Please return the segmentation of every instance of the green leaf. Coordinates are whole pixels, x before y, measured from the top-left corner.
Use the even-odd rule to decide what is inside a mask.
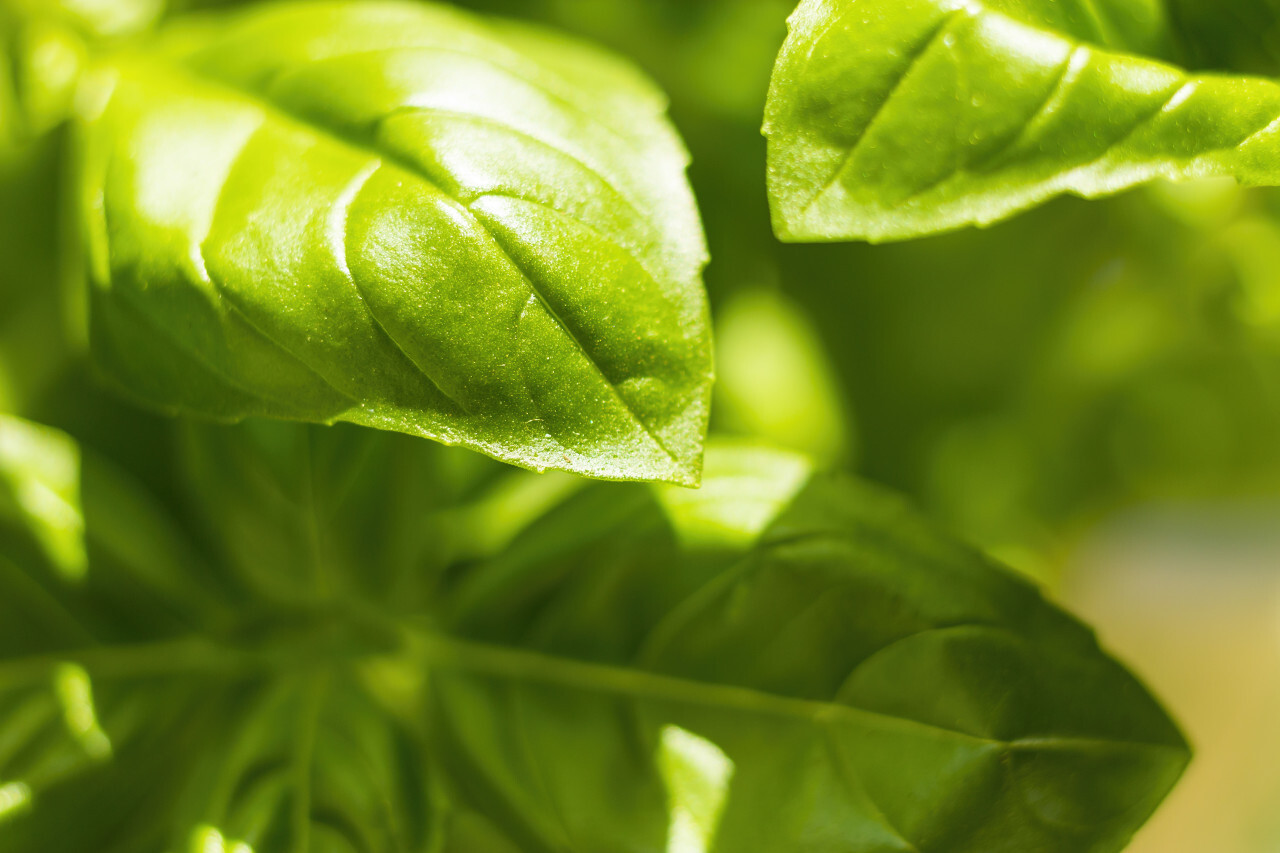
[[[703,851],[792,850],[1102,853],[1118,850],[1175,781],[1187,758],[1181,736],[1152,699],[1081,627],[1017,578],[930,531],[892,499],[847,481],[814,476],[804,458],[781,451],[714,445],[704,491],[595,484],[553,502],[538,494],[532,506],[552,508],[491,555],[483,547],[445,572],[430,604],[407,614],[382,602],[390,552],[368,551],[366,580],[335,595],[288,601],[253,583],[231,607],[216,591],[188,607],[179,626],[165,622],[164,559],[150,572],[121,573],[98,542],[96,501],[120,504],[129,490],[88,485],[110,472],[85,466],[87,575],[73,586],[40,566],[40,552],[0,547],[18,561],[0,575],[0,806],[7,810],[0,852],[46,850],[403,853],[410,851]],[[228,462],[217,499],[257,505],[264,487],[347,482],[346,459],[378,462],[383,443],[431,446],[378,432],[277,425],[198,430],[189,448]],[[458,467],[456,516],[489,515],[516,491]],[[297,547],[320,566],[330,548],[285,533],[270,559]],[[326,499],[300,503],[317,529],[343,525]],[[362,455],[348,443],[363,439],[375,445]],[[256,453],[267,469],[247,475]],[[133,612],[117,605],[129,590]]]
[[[68,435],[10,419],[6,429],[23,428],[37,472],[52,467],[40,454],[61,453],[60,479],[76,482],[88,560],[80,576],[67,578],[54,558],[7,535],[13,525],[40,534],[41,516],[0,518],[0,851],[51,849],[118,851],[205,850],[225,832],[228,845],[246,839],[262,850],[423,850],[426,762],[408,758],[412,737],[378,709],[342,661],[368,651],[368,642],[320,643],[306,618],[280,608],[265,623],[253,602],[231,611],[216,593],[197,598],[213,578],[201,578],[198,560],[175,560],[173,534],[114,472],[94,461],[79,465],[81,453]],[[183,583],[185,599],[171,590],[174,575]],[[319,654],[319,667],[305,662]]]
[[[80,464],[79,449],[65,434],[13,417],[0,414],[0,515],[14,518],[34,534],[50,563],[66,578],[73,581],[82,579],[87,569],[87,557],[84,539],[84,520],[79,491]]]
[[[427,849],[427,758],[407,732],[386,717],[359,685],[322,673],[282,679],[267,689],[237,697],[223,709],[235,723],[223,748],[207,751],[191,773],[192,785],[175,825],[192,827],[186,849],[193,853],[256,851],[305,851],[317,853],[397,853]]]
[[[70,117],[79,80],[90,63],[90,52],[96,47],[113,44],[151,27],[164,9],[164,0],[10,0],[0,7],[0,93],[0,144],[18,144],[42,135]]]
[[[175,31],[157,53],[118,60],[103,76],[100,107],[86,119],[84,200],[91,255],[91,338],[98,362],[131,394],[168,410],[230,420],[256,415],[325,423],[342,420],[466,446],[522,467],[571,471],[601,478],[698,483],[711,377],[710,334],[700,271],[706,257],[700,225],[683,172],[688,157],[665,119],[663,98],[627,64],[552,34],[479,19],[439,6],[398,3],[313,2],[260,8]]]
[[[1276,37],[1280,21],[1280,7],[1272,0],[1167,0],[1167,15],[1177,32],[1189,65],[1199,68],[1212,68],[1271,76],[1280,73],[1280,44]]]
[[[898,240],[999,220],[1065,193],[1095,198],[1160,178],[1233,177],[1247,184],[1280,184],[1275,164],[1280,138],[1280,86],[1267,79],[1194,73],[1151,57],[1169,58],[1173,36],[1157,3],[1060,3],[1031,0],[803,0],[791,21],[791,32],[776,65],[764,129],[769,139],[769,188],[776,232],[785,240]]]
[[[1139,684],[1099,650],[1091,634],[1014,576],[930,531],[893,499],[846,481],[817,477],[752,545],[680,545],[663,510],[637,492],[607,531],[586,528],[606,503],[598,489],[567,502],[499,559],[462,577],[445,634],[422,638],[439,751],[447,761],[453,802],[487,817],[522,850],[844,850],[853,853],[1039,851],[1062,853],[1118,851],[1168,791],[1187,762],[1187,750],[1177,730]],[[687,746],[683,769],[671,755],[673,729]],[[716,483],[716,457],[708,456],[708,487]]]
[[[203,424],[182,424],[180,447],[184,488],[214,552],[249,597],[291,607],[303,603],[314,605],[354,596],[369,599],[398,612],[422,607],[432,579],[448,566],[470,531],[458,505],[483,499],[504,475],[515,474],[524,482],[545,483],[555,478],[530,476],[480,456],[409,437],[341,424],[329,427],[254,419],[232,427]],[[576,483],[581,478],[559,475]]]
[[[715,418],[720,430],[744,434],[807,453],[819,459],[849,461],[857,435],[845,410],[830,359],[813,324],[797,305],[774,290],[757,289],[736,293],[719,310],[716,323],[717,373]]]

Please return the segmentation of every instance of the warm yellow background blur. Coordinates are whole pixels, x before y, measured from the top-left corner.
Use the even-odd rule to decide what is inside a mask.
[[[1280,850],[1280,506],[1235,513],[1180,511],[1137,512],[1104,527],[1076,555],[1061,593],[1067,605],[1097,628],[1101,641],[1143,677],[1182,725],[1197,754],[1187,774],[1151,822],[1139,834],[1128,853],[1275,853]]]

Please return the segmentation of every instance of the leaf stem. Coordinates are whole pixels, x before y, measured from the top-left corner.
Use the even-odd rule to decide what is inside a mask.
[[[262,667],[255,656],[221,646],[201,637],[188,637],[179,639],[133,645],[97,646],[4,661],[0,661],[0,689],[24,686],[46,680],[58,665],[69,662],[80,663],[93,677],[109,679],[130,679],[223,671],[241,674]]]

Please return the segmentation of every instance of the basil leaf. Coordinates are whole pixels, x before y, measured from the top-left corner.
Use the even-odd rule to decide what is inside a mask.
[[[1271,80],[1193,73],[1151,58],[1170,56],[1172,35],[1155,3],[1064,4],[1033,0],[966,2],[959,0],[804,0],[791,20],[791,32],[776,65],[764,129],[769,138],[769,184],[775,229],[783,240],[897,240],[998,221],[1065,192],[1093,198],[1159,178],[1234,177],[1246,184],[1274,185],[1280,88]]]
[[[843,400],[830,357],[816,328],[798,305],[774,290],[754,289],[732,295],[719,310],[716,323],[717,373],[715,419],[721,431],[751,436],[825,460],[849,460],[856,448],[856,431]]]
[[[46,133],[70,117],[79,80],[89,64],[93,45],[114,45],[150,27],[161,16],[165,0],[95,0],[89,3],[66,0],[10,0],[0,7],[0,154],[5,145],[16,147]]]
[[[661,850],[680,836],[695,850],[845,850],[857,853],[923,850],[951,853],[1030,850],[1064,853],[1119,850],[1175,782],[1188,758],[1179,732],[1141,686],[1098,648],[1090,633],[1021,580],[930,531],[895,501],[866,486],[816,477],[754,542],[681,542],[663,505],[640,491],[619,502],[604,530],[603,492],[570,500],[492,564],[474,569],[459,581],[444,635],[426,636],[419,654],[432,673],[428,687],[438,750],[448,763],[451,802],[489,817],[518,850]],[[682,762],[704,768],[703,777],[673,784],[672,741],[691,751]],[[791,467],[765,456],[756,467],[762,482]],[[708,488],[716,482],[714,455],[708,459]],[[741,478],[741,455],[729,467]]]
[[[428,819],[427,757],[407,731],[386,717],[357,683],[325,673],[304,673],[230,698],[221,709],[233,724],[221,748],[208,750],[194,768],[191,785],[177,811],[176,826],[190,828],[184,849],[195,853],[247,849],[263,851],[366,851],[384,853],[425,850],[431,828]]]
[[[28,529],[36,539],[50,563],[68,580],[75,581],[82,579],[87,569],[87,557],[84,539],[84,520],[79,491],[80,460],[78,447],[65,434],[10,416],[0,414],[0,517],[7,516]]]
[[[639,74],[617,60],[557,36],[484,21],[444,7],[403,3],[316,2],[255,9],[173,33],[162,52],[117,61],[104,106],[86,122],[84,197],[92,252],[91,336],[97,360],[126,390],[162,408],[223,419],[260,415],[324,423],[341,420],[462,445],[526,468],[566,470],[602,478],[698,483],[711,377],[707,306],[698,273],[706,258],[701,229],[683,171],[688,156],[663,116],[664,100]]]
[[[91,486],[107,469],[82,469],[89,565],[82,583],[67,583],[1,535],[0,584],[0,783],[0,802],[9,802],[0,852],[46,849],[289,850],[635,850],[831,849],[965,853],[994,850],[1114,851],[1153,809],[1186,764],[1186,749],[1175,727],[1131,675],[1099,651],[1090,634],[1021,581],[925,528],[891,498],[845,481],[815,476],[802,456],[741,445],[714,446],[703,491],[595,484],[563,499],[494,554],[453,565],[428,606],[408,615],[378,602],[387,553],[370,551],[368,586],[290,602],[252,584],[235,605],[216,590],[167,622],[163,558],[148,572],[121,573],[97,541],[98,499],[121,504],[128,489]],[[275,424],[192,438],[209,453],[262,446],[281,471],[225,478],[221,498],[289,481],[291,468],[341,475],[347,437],[336,431],[333,455],[307,426],[313,445],[295,461]],[[492,512],[496,499],[482,475],[457,512]],[[323,500],[302,505],[318,531],[330,527]],[[312,560],[326,551],[323,542],[297,543]],[[217,578],[191,564],[196,588]]]
[[[198,561],[173,562],[171,534],[129,487],[98,462],[80,464],[81,452],[70,436],[7,418],[4,430],[24,429],[31,479],[77,482],[64,502],[76,511],[89,562],[69,578],[58,553],[25,547],[12,533],[28,528],[38,541],[47,523],[41,514],[0,518],[0,851],[29,851],[42,849],[209,850],[215,840],[250,841],[260,850],[352,849],[394,851],[424,848],[425,760],[410,760],[413,737],[382,712],[344,664],[316,669],[300,664],[324,645],[296,638],[305,620],[279,606],[264,626],[253,602],[232,610],[214,593],[201,602],[174,600],[167,589],[175,571],[192,599],[208,581]],[[354,659],[378,645],[347,639],[340,649]],[[9,434],[0,450],[0,471],[10,466],[16,440]]]
[[[180,536],[138,491],[62,432],[7,416],[0,418],[0,826],[0,850],[100,849],[101,836],[80,834],[102,828],[96,816],[111,813],[109,794],[69,812],[84,819],[30,833],[70,790],[96,787],[120,756],[132,756],[140,748],[171,749],[169,723],[187,717],[202,679],[235,658],[186,633],[197,623],[214,624],[226,616],[225,606],[198,573],[201,565]]]
[[[453,559],[461,534],[456,506],[477,496],[508,471],[541,483],[545,479],[512,470],[477,454],[448,449],[415,438],[341,424],[333,428],[256,419],[233,427],[183,423],[180,444],[182,483],[212,550],[249,597],[292,607],[305,603],[315,606],[356,595],[398,612],[422,607],[431,582]]]

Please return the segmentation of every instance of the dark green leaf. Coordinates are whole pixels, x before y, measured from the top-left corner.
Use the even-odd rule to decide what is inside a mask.
[[[458,589],[450,636],[424,639],[440,751],[447,756],[457,799],[494,820],[519,849],[530,851],[792,850],[1091,853],[1119,850],[1178,778],[1188,755],[1179,733],[1139,684],[1097,648],[1091,633],[1046,602],[1035,589],[964,548],[936,536],[891,498],[844,481],[818,478],[746,550],[706,542],[681,545],[665,513],[639,493],[606,530],[586,526],[601,515],[602,497],[590,493],[568,503],[491,565],[468,574]],[[741,495],[746,467],[765,485],[789,465],[767,453],[748,466],[740,451],[729,463]],[[673,785],[672,767],[702,767],[704,776]],[[714,843],[694,831],[718,822]],[[688,527],[684,507],[671,520]],[[707,486],[717,482],[711,456]]]
[[[5,548],[19,563],[0,562],[0,774],[10,811],[0,850],[22,853],[60,843],[70,849],[168,850],[341,851],[711,851],[793,850],[1097,853],[1118,850],[1178,777],[1187,757],[1180,734],[1138,683],[1098,649],[1091,635],[1017,578],[931,532],[892,499],[846,481],[814,477],[803,457],[746,446],[715,447],[703,491],[596,484],[560,500],[501,548],[445,575],[433,604],[408,615],[378,602],[388,552],[370,551],[367,577],[334,595],[283,600],[274,588],[234,608],[214,594],[187,604],[181,624],[120,609],[118,596],[132,585],[134,611],[168,611],[163,569],[129,575],[93,546],[84,582],[72,585],[43,566],[39,551]],[[291,480],[321,496],[344,480],[342,460],[364,458],[347,443],[362,435],[377,444],[400,438],[362,430],[315,440],[319,427],[193,435],[192,446],[234,461],[217,492],[225,501]],[[510,489],[484,484],[449,511],[491,515]],[[89,484],[106,473],[85,470],[86,541],[95,542],[95,501],[128,492]],[[286,534],[271,560],[296,548],[323,570],[330,547]],[[298,504],[319,530],[342,525],[327,499]],[[125,807],[85,804],[104,788],[148,792]],[[311,445],[288,447],[289,429],[310,434]]]
[[[1273,0],[1166,0],[1167,14],[1178,34],[1188,65],[1199,68],[1209,68],[1274,76],[1280,72],[1280,4]]]
[[[332,428],[259,420],[232,427],[183,424],[181,447],[184,483],[212,548],[250,597],[291,605],[330,601],[354,595],[376,599],[397,611],[422,606],[422,591],[453,557],[461,531],[450,511],[511,469],[475,454],[448,450],[433,443],[343,424]]]
[[[1230,176],[1249,184],[1275,185],[1280,179],[1274,165],[1280,143],[1280,86],[1267,79],[1192,73],[1151,57],[1168,58],[1173,38],[1158,3],[1061,3],[1037,0],[804,0],[791,20],[791,32],[776,66],[767,115],[770,193],[776,232],[786,240],[903,239],[971,225],[986,225],[1066,192],[1093,198],[1159,178]]]
[[[316,422],[344,420],[467,446],[524,467],[567,470],[604,478],[698,482],[710,387],[710,335],[699,273],[705,257],[700,225],[682,172],[687,156],[664,118],[662,97],[630,67],[604,54],[544,32],[482,21],[442,7],[401,3],[316,3],[273,6],[174,33],[164,53],[120,61],[104,76],[101,108],[87,121],[85,202],[92,255],[91,335],[97,359],[126,390],[163,408],[225,419],[262,415]]]
[[[418,749],[411,736],[375,706],[359,684],[322,672],[282,678],[268,689],[237,694],[222,708],[231,724],[226,742],[202,755],[189,776],[193,783],[175,825],[192,828],[186,840],[192,853],[255,851],[307,851],[311,853],[405,853],[427,849],[428,821],[427,756]]]
[[[68,436],[11,418],[0,424],[0,481],[21,496],[48,489],[60,495],[53,523],[71,513],[80,524],[69,532],[89,558],[70,574],[62,550],[48,548],[50,511],[31,497],[26,512],[0,515],[0,850],[79,849],[131,851],[189,849],[207,851],[215,840],[250,841],[258,850],[383,851],[421,850],[424,846],[427,761],[412,756],[412,735],[376,707],[351,665],[378,640],[324,640],[333,627],[283,607],[264,623],[252,602],[233,611],[215,594],[200,594],[215,578],[201,578],[201,565],[183,556],[181,543],[128,484],[99,463],[80,464],[80,451]],[[425,444],[361,430],[376,444]]]

